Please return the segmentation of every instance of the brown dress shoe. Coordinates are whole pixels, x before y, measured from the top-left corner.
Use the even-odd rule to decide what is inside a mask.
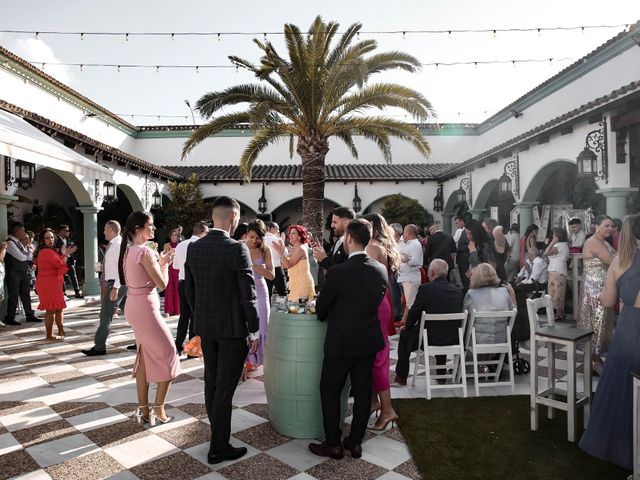
[[[401,377],[396,374],[394,379],[394,383],[397,385],[402,386],[406,386],[407,384],[407,379]]]
[[[351,439],[350,441],[349,437],[345,437],[343,441],[343,445],[345,449],[349,450],[352,458],[360,458],[362,455],[362,448],[361,444],[352,444]]]
[[[331,446],[324,442],[320,444],[312,443],[308,445],[309,450],[315,455],[325,457],[329,457],[335,459],[343,459],[343,450],[342,446]]]

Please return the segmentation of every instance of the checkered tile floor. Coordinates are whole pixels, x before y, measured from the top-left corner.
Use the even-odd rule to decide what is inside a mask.
[[[270,427],[262,376],[257,376],[240,384],[236,392],[232,420],[232,445],[248,447],[249,454],[237,461],[211,466],[206,462],[210,429],[203,402],[203,369],[200,360],[182,360],[183,373],[176,379],[169,395],[167,413],[177,418],[171,423],[150,428],[137,425],[132,418],[136,396],[131,370],[136,355],[125,347],[133,343],[132,332],[122,315],[114,319],[106,357],[85,357],[79,350],[91,347],[100,305],[72,301],[65,318],[66,338],[59,342],[44,342],[43,324],[30,324],[0,329],[0,478],[43,479],[185,479],[366,479],[422,479],[398,428],[392,428],[381,434],[366,433],[362,459],[327,460],[313,455],[307,449],[308,440],[291,439],[278,434]],[[420,387],[392,387],[392,398],[424,397],[424,381],[421,377]],[[517,377],[516,393],[529,393],[529,376]],[[509,388],[485,388],[481,395],[511,394]],[[461,391],[437,390],[434,396],[461,396]],[[166,319],[173,331],[176,327],[177,317]]]

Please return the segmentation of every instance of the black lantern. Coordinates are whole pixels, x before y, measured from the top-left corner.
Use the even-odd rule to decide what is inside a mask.
[[[443,211],[444,203],[443,184],[438,184],[437,189],[437,193],[435,197],[434,198],[434,211],[439,212]]]
[[[162,208],[162,196],[157,188],[154,193],[152,195],[152,206],[151,208],[156,210]]]
[[[104,182],[103,187],[103,196],[104,202],[109,204],[118,202],[117,193],[117,187],[114,183],[108,182]]]
[[[507,194],[512,193],[512,181],[510,177],[505,173],[503,173],[503,174],[498,181],[498,190],[500,194]]]
[[[456,191],[456,200],[458,203],[465,202],[466,202],[466,193],[464,189],[460,188]]]
[[[16,160],[14,170],[15,185],[22,188],[26,190],[34,186],[35,184],[35,164],[34,164],[20,160]]]
[[[262,188],[262,192],[261,196],[258,200],[258,209],[260,213],[265,213],[267,210],[267,200],[265,196],[265,185],[263,182]]]
[[[577,158],[577,163],[578,173],[581,175],[597,175],[597,156],[590,148],[586,147],[580,152]]]
[[[353,210],[357,213],[361,211],[361,199],[358,194],[358,191],[357,184],[355,184],[354,189],[354,197],[352,201]]]

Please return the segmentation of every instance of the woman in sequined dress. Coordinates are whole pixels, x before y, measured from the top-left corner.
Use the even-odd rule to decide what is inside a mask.
[[[625,218],[621,233],[619,255],[614,258],[608,271],[604,288],[601,295],[602,304],[614,307],[620,299],[624,305],[619,316],[614,336],[601,379],[598,383],[587,428],[580,441],[580,447],[592,456],[612,462],[631,471],[633,464],[633,383],[632,372],[640,372],[640,306],[640,255],[638,249],[640,245],[640,215],[633,215]]]
[[[603,305],[600,300],[600,295],[604,287],[607,271],[616,252],[605,239],[610,235],[613,226],[612,219],[604,214],[595,218],[595,233],[585,243],[583,249],[583,258],[584,270],[581,293],[582,295],[581,306],[577,320],[577,326],[589,329],[593,329],[594,333],[592,340],[593,351],[592,358],[593,368],[596,373],[601,374],[603,365],[603,356],[605,355],[611,339],[614,315],[613,310]]]

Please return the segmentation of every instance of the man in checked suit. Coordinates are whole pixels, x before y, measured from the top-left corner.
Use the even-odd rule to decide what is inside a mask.
[[[365,220],[357,219],[349,222],[346,231],[344,246],[348,259],[344,263],[334,266],[328,271],[324,286],[316,302],[316,311],[319,320],[327,322],[327,331],[324,346],[324,358],[321,376],[320,391],[326,442],[309,444],[309,448],[313,454],[339,459],[343,457],[343,447],[350,451],[353,458],[359,458],[362,454],[361,442],[366,431],[370,410],[372,391],[372,368],[376,353],[385,346],[378,318],[378,307],[387,289],[387,273],[384,267],[366,254],[365,249],[371,237],[371,224]],[[353,417],[350,433],[341,446],[340,414],[340,396],[348,375],[350,375],[354,402]]]
[[[213,203],[213,218],[214,226],[207,235],[189,246],[185,266],[185,292],[193,313],[194,333],[200,335],[205,369],[205,403],[212,430],[208,462],[214,464],[243,457],[247,451],[245,447],[235,448],[229,443],[232,405],[232,398],[241,375],[246,356],[256,351],[259,343],[259,327],[254,280],[252,274],[250,255],[247,246],[230,238],[239,224],[240,206],[236,200],[222,196]]]
[[[322,247],[318,245],[313,248],[313,255],[321,266],[326,270],[335,265],[340,264],[346,261],[348,257],[344,248],[345,233],[348,223],[352,220],[356,218],[355,212],[350,207],[336,207],[333,211],[331,227],[337,238],[336,242],[333,247],[331,257],[329,257]]]

